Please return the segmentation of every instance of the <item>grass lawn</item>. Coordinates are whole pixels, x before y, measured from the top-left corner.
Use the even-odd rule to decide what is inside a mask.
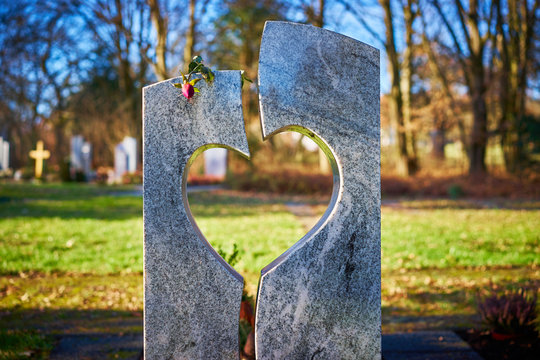
[[[0,184],[0,338],[7,339],[25,337],[36,354],[48,352],[52,339],[48,336],[60,333],[129,332],[141,331],[142,285],[142,199],[129,193],[131,188],[72,185],[26,185]],[[491,280],[500,286],[540,285],[540,204],[528,202],[525,209],[485,209],[463,201],[397,201],[382,208],[382,278],[383,332],[412,329],[465,327],[478,322],[474,300],[477,291],[488,286]],[[241,260],[235,267],[244,275],[248,292],[255,294],[259,270],[300,238],[307,231],[282,203],[296,199],[288,198],[241,196],[228,192],[216,193],[192,193],[189,198],[192,211],[201,230],[215,247],[229,252],[235,242],[240,250]],[[6,340],[9,344],[0,343],[0,355],[19,341]],[[315,204],[314,209],[319,215],[324,211],[325,205]]]

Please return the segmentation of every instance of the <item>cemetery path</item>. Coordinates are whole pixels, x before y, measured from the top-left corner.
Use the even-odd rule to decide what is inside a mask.
[[[385,207],[398,210],[411,210],[456,209],[494,209],[525,210],[536,210],[540,209],[540,200],[534,200],[504,199],[505,198],[495,199],[461,199],[455,200],[444,198],[427,198],[423,199],[391,198],[382,200],[382,207]]]
[[[214,185],[195,185],[187,187],[187,193],[200,192],[204,192],[215,191],[224,189],[224,186],[221,184]],[[129,196],[143,196],[143,189],[142,185],[136,185],[132,191],[121,191],[110,193],[109,195],[118,197]]]
[[[65,335],[60,338],[56,347],[50,355],[50,360],[87,359],[105,359],[112,358],[130,360],[137,360],[142,359],[143,336],[142,333],[132,334],[106,334],[96,333],[98,334],[78,335]]]
[[[306,204],[289,202],[290,203],[286,203],[286,207],[288,211],[292,213],[296,217],[303,227],[307,233],[317,222],[321,218],[321,214],[318,213],[315,207]]]
[[[383,360],[412,360],[435,359],[439,360],[448,359],[478,360],[482,359],[471,347],[452,331],[421,331],[423,332],[401,333],[383,335],[382,340]]]

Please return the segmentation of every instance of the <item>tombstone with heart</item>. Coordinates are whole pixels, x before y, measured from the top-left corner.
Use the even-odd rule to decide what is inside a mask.
[[[376,49],[347,37],[315,27],[281,22],[268,22],[263,33],[259,70],[261,120],[264,139],[283,131],[297,131],[313,139],[329,157],[334,177],[333,196],[327,211],[313,229],[277,259],[262,270],[256,306],[255,343],[257,359],[375,359],[381,357],[380,267],[379,53]],[[171,79],[144,88],[144,208],[145,290],[144,335],[146,359],[176,358],[187,359],[238,359],[238,323],[243,284],[243,278],[217,254],[198,229],[187,204],[186,181],[190,163],[200,153],[209,147],[223,147],[249,155],[242,113],[241,88],[242,74],[238,71],[217,71],[213,83],[199,85],[200,91],[188,101],[171,85],[180,79]]]

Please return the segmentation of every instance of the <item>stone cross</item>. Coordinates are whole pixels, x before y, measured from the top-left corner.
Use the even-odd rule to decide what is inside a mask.
[[[37,179],[41,178],[43,167],[43,160],[47,160],[50,156],[50,152],[48,150],[44,150],[43,141],[39,140],[37,143],[36,150],[34,150],[30,151],[29,156],[34,159],[35,159],[35,176]]]
[[[327,211],[311,231],[277,259],[262,270],[256,309],[255,342],[257,359],[381,359],[380,266],[380,207],[379,54],[376,49],[347,37],[315,27],[282,22],[268,22],[264,30],[260,54],[259,77],[261,120],[264,140],[281,131],[297,131],[314,140],[330,160],[334,181],[333,194]],[[212,85],[199,82],[201,91],[188,102],[172,84],[181,82],[180,78],[166,80],[143,89],[144,161],[144,240],[145,300],[144,325],[145,359],[239,359],[238,329],[243,280],[214,250],[200,232],[190,213],[186,192],[186,182],[189,166],[198,154],[210,147],[223,147],[249,155],[243,120],[239,71],[218,71]]]

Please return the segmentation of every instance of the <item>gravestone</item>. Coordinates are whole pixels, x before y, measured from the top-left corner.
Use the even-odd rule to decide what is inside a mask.
[[[0,170],[4,171],[9,169],[9,156],[10,146],[9,142],[8,142],[1,137],[0,138]]]
[[[84,173],[88,177],[91,172],[92,150],[92,145],[88,142],[86,142],[82,136],[78,135],[72,137],[70,143],[71,150],[70,153],[70,164],[71,170],[75,172],[79,171]]]
[[[227,150],[223,148],[213,148],[205,151],[203,155],[204,155],[204,165],[205,175],[214,177],[219,178],[223,178],[226,176],[227,166]]]
[[[331,165],[334,181],[333,195],[327,211],[313,229],[277,259],[262,270],[256,309],[255,337],[256,359],[381,359],[380,266],[379,54],[376,49],[347,37],[315,27],[281,22],[268,22],[265,27],[260,54],[259,77],[261,120],[264,139],[283,131],[296,131],[314,140],[326,155]],[[144,327],[145,359],[239,359],[238,337],[239,315],[243,278],[220,257],[202,235],[191,215],[187,201],[186,182],[189,167],[195,157],[207,148],[219,146],[248,154],[242,111],[240,76],[239,71],[218,71],[212,85],[200,82],[200,91],[188,102],[172,84],[181,82],[180,78],[170,79],[144,88],[144,259],[145,281]]]
[[[114,159],[115,177],[117,181],[121,180],[123,175],[127,173],[134,173],[137,169],[137,142],[135,138],[125,136],[123,141],[115,146]]]
[[[334,182],[333,194],[327,211],[313,229],[277,259],[262,270],[257,299],[256,318],[256,359],[375,359],[381,357],[380,268],[380,178],[379,51],[370,46],[330,31],[310,26],[280,22],[267,22],[263,34],[259,60],[259,94],[263,135],[265,139],[278,132],[292,130],[300,132],[314,140],[326,154],[332,167]]]
[[[188,101],[171,83],[181,83],[181,78],[170,79],[144,88],[143,93],[144,114],[144,167],[143,196],[144,210],[144,258],[145,284],[144,325],[145,359],[239,359],[238,329],[240,306],[243,288],[243,278],[219,256],[202,235],[190,213],[187,202],[186,185],[189,166],[198,154],[211,147],[224,146],[234,149],[247,156],[249,150],[245,134],[241,96],[241,76],[239,71],[216,71],[213,83],[208,86],[203,80],[197,84],[201,91]]]

